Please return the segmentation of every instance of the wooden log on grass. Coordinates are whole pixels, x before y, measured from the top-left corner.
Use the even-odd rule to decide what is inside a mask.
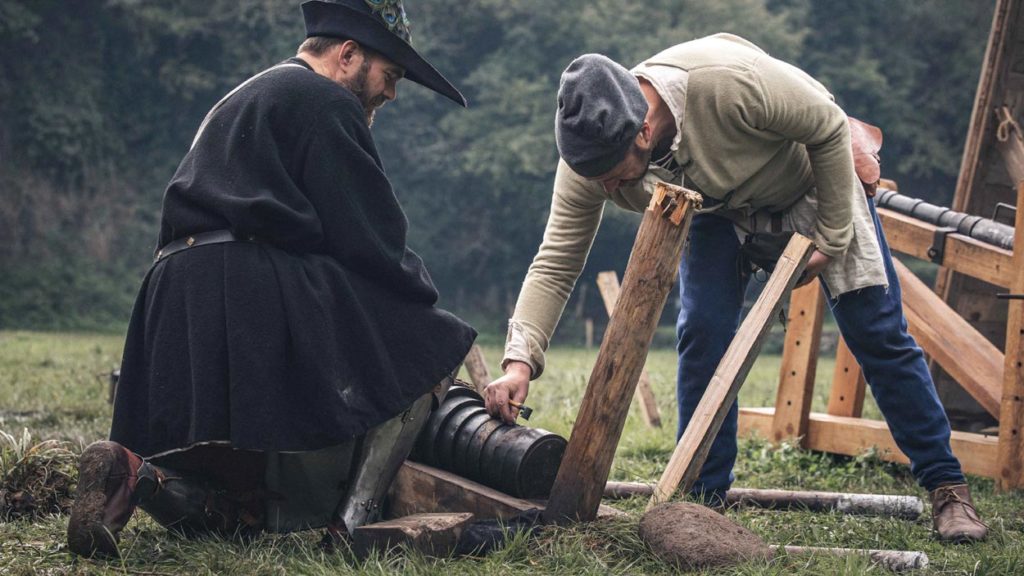
[[[776,557],[782,552],[788,555],[810,556],[817,555],[840,556],[866,556],[873,562],[888,570],[899,572],[928,568],[929,560],[926,553],[919,551],[882,550],[827,547],[781,546],[774,545],[770,547]]]
[[[790,294],[814,249],[812,240],[795,233],[778,261],[776,268],[754,306],[747,315],[721,361],[677,446],[652,496],[648,510],[661,502],[667,501],[678,490],[688,492],[697,478],[708,452],[758,353],[772,323],[778,314],[783,302]]]
[[[913,520],[919,517],[924,508],[922,500],[914,496],[847,493],[814,491],[795,491],[768,489],[732,488],[726,494],[726,504],[730,506],[752,506],[769,509],[782,510],[803,510],[815,512],[836,512],[848,515],[881,516]],[[650,497],[654,492],[655,484],[635,482],[607,482],[605,490],[605,499],[619,499],[633,497]]]
[[[641,371],[637,385],[635,396],[639,403],[644,419],[648,426],[655,428],[662,428],[661,417],[653,391],[651,387],[649,375],[645,367]],[[615,271],[604,271],[597,274],[597,282],[609,319],[612,315],[621,292],[618,277]]]
[[[700,207],[700,195],[677,186],[658,183],[640,226],[626,271],[617,313],[611,318],[603,340],[561,465],[544,516],[547,522],[588,521],[595,518],[632,397],[667,296],[674,284],[683,247],[695,209]]]

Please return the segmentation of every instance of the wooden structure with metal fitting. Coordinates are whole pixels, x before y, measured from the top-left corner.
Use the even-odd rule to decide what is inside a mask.
[[[1024,488],[1024,300],[1012,298],[997,299],[996,292],[1024,295],[1024,212],[1016,212],[1013,250],[1000,248],[887,209],[878,209],[892,251],[937,262],[942,266],[935,293],[899,262],[895,262],[903,293],[903,304],[911,333],[929,356],[984,411],[999,422],[998,436],[954,431],[950,442],[965,472],[996,479],[1001,490]],[[899,450],[884,422],[861,419],[865,381],[844,343],[839,344],[830,398],[826,414],[809,412],[817,361],[817,340],[823,315],[821,291],[815,284],[793,292],[776,404],[774,408],[745,408],[740,410],[740,434],[757,433],[774,441],[800,437],[803,447],[853,456],[875,446],[883,459],[908,462]],[[984,205],[1011,194],[1018,207],[1024,206],[1024,138],[1015,116],[1024,111],[1024,58],[1022,0],[998,0],[953,210],[983,214]]]

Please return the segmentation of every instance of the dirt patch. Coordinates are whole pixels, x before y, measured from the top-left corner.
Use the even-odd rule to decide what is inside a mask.
[[[753,559],[768,559],[770,551],[767,545],[760,537],[744,527],[701,505],[679,502],[659,505],[644,515],[639,526],[640,537],[649,545],[658,557],[684,571],[729,566]]]

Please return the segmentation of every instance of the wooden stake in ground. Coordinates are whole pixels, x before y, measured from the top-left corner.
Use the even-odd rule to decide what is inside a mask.
[[[641,223],[625,275],[618,313],[611,318],[596,361],[561,465],[544,516],[547,522],[588,521],[595,518],[625,420],[657,323],[669,292],[674,284],[683,246],[695,208],[700,206],[700,194],[659,182]]]
[[[998,464],[999,468],[998,487],[1002,490],[1024,489],[1024,300],[1018,298],[1024,297],[1024,181],[1018,184],[1018,192],[1014,254],[1015,276],[1009,292],[1017,297],[1009,302],[1005,358],[1000,417]]]
[[[659,411],[653,391],[650,384],[649,374],[644,367],[641,371],[635,395],[638,400],[646,423],[651,427],[660,428],[662,424]],[[597,283],[609,318],[611,318],[620,294],[620,285],[616,271],[604,271],[597,274]]]
[[[491,378],[482,350],[478,345],[474,344],[471,348],[464,361],[464,364],[468,371],[470,380],[474,385],[475,389],[482,394],[485,387],[491,382]]]
[[[677,489],[688,492],[698,476],[709,450],[759,351],[764,338],[778,314],[783,302],[790,294],[814,249],[813,242],[798,234],[794,234],[758,300],[746,317],[722,359],[674,452],[652,496],[648,510],[671,497]]]

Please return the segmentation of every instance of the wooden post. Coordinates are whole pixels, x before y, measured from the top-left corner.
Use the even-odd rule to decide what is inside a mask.
[[[662,424],[658,407],[650,382],[649,375],[645,367],[641,372],[637,386],[636,393],[645,422],[651,427],[660,428]],[[620,294],[619,280],[615,271],[604,271],[597,274],[597,284],[609,318],[611,317]]]
[[[687,493],[692,486],[706,458],[711,445],[758,353],[764,338],[777,315],[785,298],[790,294],[814,249],[812,241],[798,234],[794,234],[759,298],[742,323],[737,334],[719,364],[692,418],[678,443],[649,503],[648,510],[670,498],[679,489]]]
[[[587,318],[585,321],[585,346],[588,350],[593,348],[594,340],[594,326],[593,319]]]
[[[478,392],[482,393],[484,388],[491,382],[491,377],[482,350],[478,345],[474,344],[471,348],[464,361],[464,364],[467,369],[471,381]]]
[[[801,437],[806,433],[815,379],[824,307],[824,297],[819,280],[814,281],[792,291],[788,316],[772,436],[774,442]]]
[[[844,340],[840,337],[837,347],[834,373],[827,411],[830,415],[860,418],[862,415],[866,384],[862,370]]]
[[[544,515],[546,522],[589,521],[595,518],[614,455],[646,355],[668,294],[675,282],[683,246],[695,208],[700,208],[700,194],[664,183],[658,183],[641,223],[625,275],[618,313],[611,318],[603,340]]]
[[[924,351],[936,362],[991,415],[998,417],[1004,359],[1002,353],[969,323],[932,291],[903,264],[894,258],[893,264],[901,285],[903,308],[909,327],[909,331]]]
[[[1000,417],[998,456],[998,486],[1001,490],[1024,489],[1024,300],[1010,300],[1008,316]],[[1024,182],[1020,182],[1017,191],[1017,210],[1015,224],[1014,255],[1015,278],[1009,292],[1018,295],[1024,294]]]

